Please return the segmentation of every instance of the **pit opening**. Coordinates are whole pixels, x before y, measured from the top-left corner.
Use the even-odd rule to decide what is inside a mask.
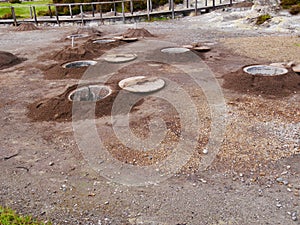
[[[190,49],[181,47],[169,47],[171,48],[167,48],[161,49],[161,52],[171,54],[178,54],[188,52],[190,51]]]
[[[254,65],[252,66],[248,66],[244,68],[243,69],[244,72],[250,74],[250,75],[267,76],[276,76],[283,75],[288,73],[288,70],[284,68],[280,67],[273,66],[267,65]]]
[[[108,86],[102,85],[90,85],[82,87],[81,87],[74,90],[70,93],[68,97],[69,101],[88,101],[93,102],[98,101],[107,97],[112,93],[112,89]]]
[[[94,65],[98,62],[91,60],[83,60],[81,61],[75,61],[68,63],[62,65],[63,68],[76,68],[87,67],[91,65]]]

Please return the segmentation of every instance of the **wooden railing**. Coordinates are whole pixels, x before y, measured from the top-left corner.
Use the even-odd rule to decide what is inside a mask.
[[[167,14],[171,14],[171,18],[174,19],[175,17],[175,13],[194,12],[196,16],[200,12],[208,12],[215,9],[231,6],[233,4],[232,0],[226,0],[230,2],[224,3],[220,0],[203,0],[205,5],[198,7],[198,1],[196,0],[194,5],[195,6],[191,7],[190,0],[186,0],[185,8],[177,10],[175,8],[174,0],[169,0],[169,10],[165,11],[153,11],[152,6],[152,0],[116,0],[114,1],[99,2],[79,3],[73,3],[51,4],[47,4],[45,5],[39,4],[39,6],[47,6],[49,14],[49,19],[41,18],[38,19],[36,10],[36,6],[32,5],[28,6],[15,6],[18,7],[28,7],[29,12],[30,10],[31,19],[23,19],[22,22],[35,22],[38,26],[38,23],[47,22],[56,22],[59,26],[61,22],[73,22],[80,21],[83,25],[85,21],[100,20],[103,22],[104,19],[121,19],[124,23],[126,18],[140,17],[144,17],[146,16],[149,21],[151,16],[154,16]],[[13,23],[16,27],[18,23],[17,17],[14,6],[0,6],[0,8],[10,8],[13,19],[11,20],[6,20],[0,19],[0,23]],[[142,13],[134,14],[134,2],[146,2],[147,6],[146,12]],[[113,9],[114,15],[109,17],[103,17],[102,5],[113,5]],[[65,7],[69,7],[69,18],[61,19],[59,15],[58,7]],[[92,17],[88,18],[84,18],[84,13],[83,6],[90,5],[91,9]],[[80,18],[74,18],[73,16],[72,7],[79,6],[80,12]],[[117,16],[116,8],[116,4],[121,4],[122,7],[121,16]],[[130,13],[126,15],[125,10],[125,5],[126,1],[130,3]],[[95,19],[95,13],[99,12],[99,17]],[[54,14],[53,16],[52,9],[54,8]],[[94,7],[98,5],[100,7]]]

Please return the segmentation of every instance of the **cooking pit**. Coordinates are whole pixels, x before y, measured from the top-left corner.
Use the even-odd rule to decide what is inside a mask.
[[[100,100],[105,98],[111,94],[112,92],[111,88],[109,86],[99,85],[88,85],[90,86],[86,86],[78,88],[73,91],[69,94],[68,99],[71,101],[90,101],[92,102]]]
[[[63,68],[69,68],[67,69],[74,68],[87,67],[91,65],[94,65],[98,62],[91,60],[83,60],[81,61],[75,61],[68,63],[62,65]]]
[[[243,69],[243,71],[251,75],[264,76],[274,76],[283,75],[288,73],[288,70],[282,67],[279,67],[267,65],[251,65],[253,66],[248,66]]]

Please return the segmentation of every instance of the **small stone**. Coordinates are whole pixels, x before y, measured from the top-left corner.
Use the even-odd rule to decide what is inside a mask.
[[[54,162],[48,162],[50,163],[47,165],[52,166],[54,165]]]
[[[203,154],[208,154],[208,149],[203,149]]]
[[[282,206],[282,205],[279,201],[276,203],[276,207],[281,208]]]
[[[107,201],[103,203],[105,204],[103,205],[108,205],[110,203]]]
[[[281,175],[285,175],[289,172],[287,171],[285,171],[281,173]]]
[[[286,168],[289,169],[292,167],[289,165],[287,165]]]
[[[238,175],[241,177],[243,177],[243,174],[241,173]]]
[[[294,193],[295,196],[299,197],[299,191],[297,190],[295,190]]]
[[[293,221],[297,221],[298,220],[297,216],[297,212],[293,212],[291,215]]]
[[[287,191],[290,192],[293,190],[289,188],[288,189],[287,187]]]
[[[206,180],[201,178],[200,181],[203,183],[207,183],[207,181]]]

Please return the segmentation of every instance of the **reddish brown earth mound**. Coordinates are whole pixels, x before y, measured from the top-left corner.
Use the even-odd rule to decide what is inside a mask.
[[[68,99],[70,93],[77,88],[77,84],[73,86],[69,87],[66,91],[59,95],[53,98],[49,99],[44,99],[40,101],[34,103],[28,106],[29,109],[28,116],[30,118],[34,121],[60,121],[58,122],[67,121],[71,121],[72,117],[72,106],[73,102]],[[115,84],[113,93],[104,99],[97,101],[95,108],[95,113],[94,112],[95,117],[100,117],[106,115],[110,115],[112,106],[117,93],[118,88]],[[90,102],[80,102],[80,108],[81,110],[80,115],[88,114],[90,110],[94,110],[90,107],[92,103]]]
[[[154,37],[154,35],[152,34],[147,30],[143,28],[139,29],[135,29],[129,28],[122,36],[126,38],[130,38],[145,37]]]
[[[300,91],[300,76],[293,72],[289,72],[289,73],[285,75],[273,76],[256,76],[245,73],[242,68],[238,71],[227,74],[223,76],[224,80],[223,88],[230,89],[242,93],[247,93],[257,95],[261,95],[265,97],[273,98],[280,97],[284,97],[296,92]]]
[[[70,47],[66,47],[61,50],[52,53],[48,53],[38,58],[43,61],[52,60],[58,61],[58,63],[50,65],[44,66],[40,66],[40,68],[44,73],[44,77],[47,79],[80,79],[88,67],[76,68],[62,68],[62,64],[69,62],[80,60],[91,60],[100,57],[105,51],[119,46],[126,42],[118,41],[110,43],[101,44],[93,43],[91,39],[82,45],[74,47],[75,48]]]
[[[19,25],[15,30],[16,31],[27,31],[38,30],[40,29],[33,24],[31,23],[23,23]]]
[[[0,51],[0,69],[4,69],[15,65],[23,61],[23,59],[21,59],[11,53],[2,51]]]

